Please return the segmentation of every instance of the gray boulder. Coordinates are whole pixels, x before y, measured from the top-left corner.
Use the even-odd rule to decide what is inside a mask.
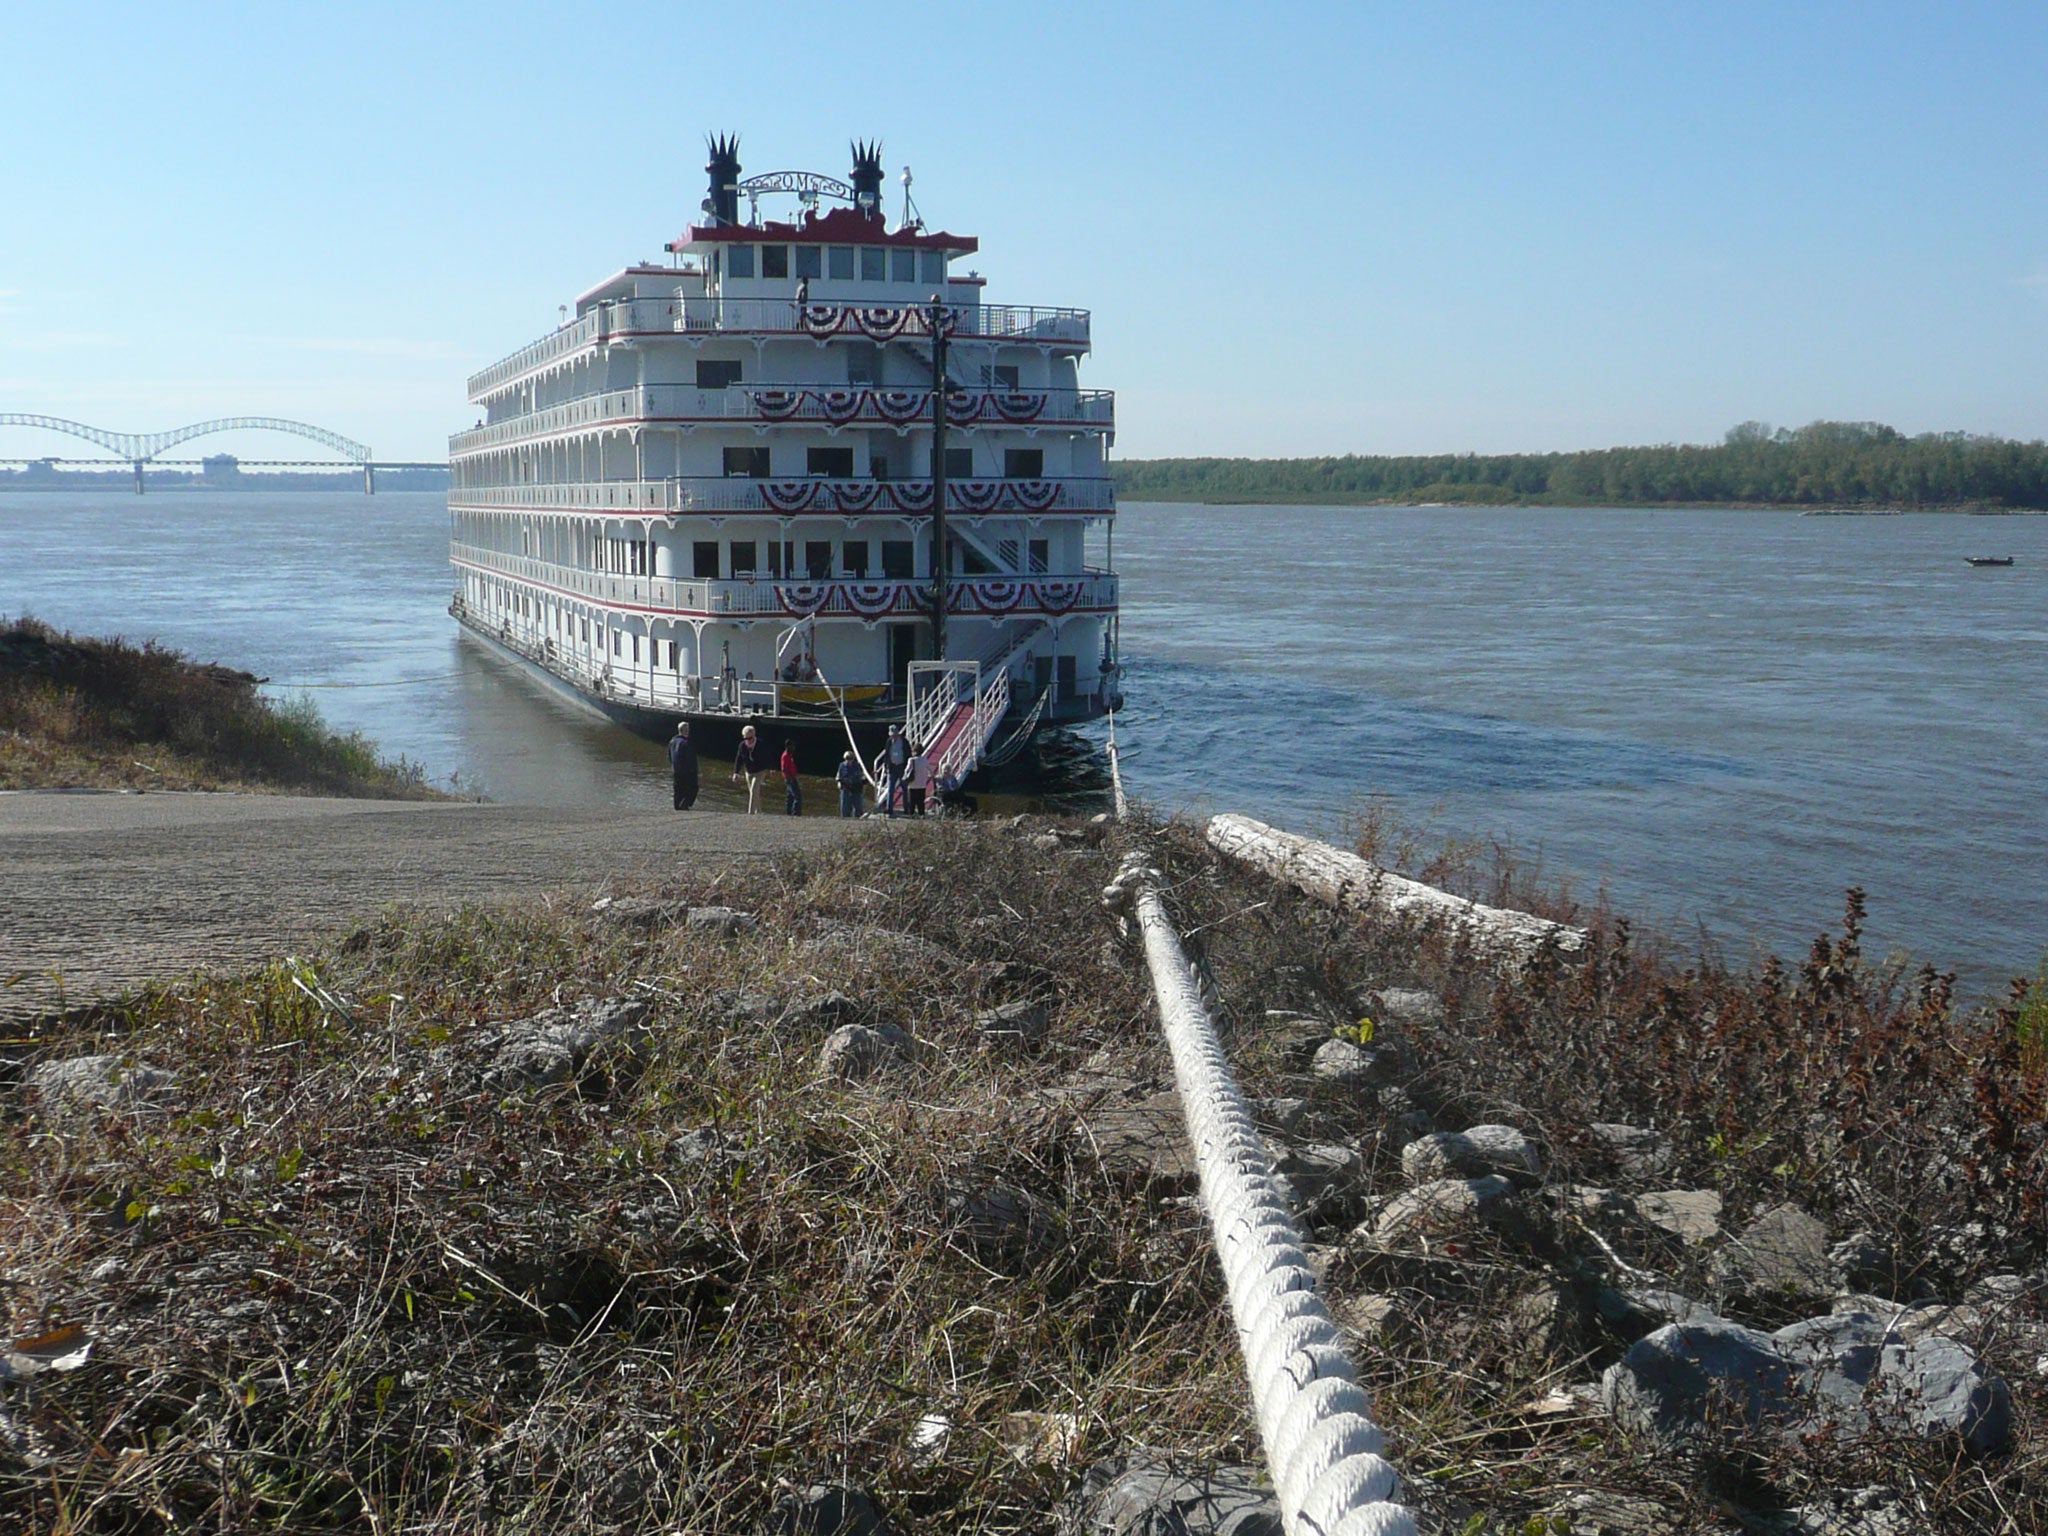
[[[1761,1213],[1714,1258],[1712,1273],[1716,1283],[1734,1295],[1750,1297],[1787,1297],[1812,1300],[1828,1296],[1834,1291],[1836,1266],[1831,1255],[1832,1244],[1826,1226],[1798,1207],[1787,1203]]]
[[[724,906],[694,906],[687,909],[683,924],[690,929],[710,932],[729,937],[753,931],[760,924],[756,914]]]
[[[1665,1137],[1656,1131],[1617,1123],[1593,1123],[1588,1128],[1593,1140],[1612,1161],[1619,1176],[1628,1182],[1641,1183],[1661,1178],[1668,1173],[1675,1160],[1673,1150]]]
[[[1257,1470],[1239,1465],[1200,1469],[1178,1467],[1163,1454],[1136,1447],[1128,1455],[1096,1464],[1084,1476],[1080,1486],[1061,1506],[1057,1526],[1059,1536],[1282,1536],[1283,1525],[1276,1499]]]
[[[1377,1019],[1414,1027],[1440,1024],[1446,1018],[1443,1004],[1435,995],[1422,989],[1404,988],[1383,988],[1377,994],[1377,1009],[1373,1008],[1369,999],[1366,1011]]]
[[[1722,1198],[1717,1191],[1665,1190],[1637,1196],[1633,1203],[1636,1215],[1646,1223],[1679,1238],[1689,1246],[1711,1241],[1720,1234],[1719,1218],[1722,1210]]]
[[[850,1082],[862,1080],[885,1068],[906,1061],[912,1053],[912,1039],[901,1030],[888,1025],[876,1028],[850,1023],[835,1029],[820,1048],[816,1074],[822,1079]]]
[[[25,1073],[22,1085],[35,1093],[40,1108],[51,1117],[94,1110],[134,1111],[153,1107],[167,1098],[176,1084],[172,1073],[142,1064],[126,1063],[119,1055],[101,1054],[42,1062]]]
[[[1474,1126],[1462,1132],[1439,1132],[1419,1137],[1406,1145],[1401,1153],[1403,1174],[1412,1184],[1454,1176],[1478,1176],[1496,1172],[1516,1179],[1541,1174],[1542,1160],[1536,1148],[1522,1132],[1510,1126],[1487,1124]]]
[[[774,1504],[767,1529],[775,1536],[890,1536],[892,1529],[865,1491],[844,1484],[816,1485],[781,1495]]]
[[[1311,1072],[1318,1079],[1343,1088],[1362,1088],[1384,1080],[1392,1067],[1385,1054],[1344,1039],[1331,1038],[1317,1048],[1311,1062]]]
[[[2010,1444],[2013,1422],[2009,1392],[2002,1378],[1986,1374],[1967,1348],[1935,1334],[1907,1344],[1889,1336],[1885,1321],[1869,1313],[1842,1313],[1797,1323],[1769,1335],[1721,1320],[1674,1323],[1641,1338],[1602,1378],[1602,1401],[1621,1427],[1668,1445],[1695,1443],[1720,1426],[1735,1425],[1801,1436],[1820,1434],[1853,1437],[1875,1427],[1930,1436],[1955,1435],[1972,1453],[1990,1453]]]
[[[599,1047],[619,1046],[635,1057],[646,1047],[649,1004],[641,998],[605,999],[588,999],[567,1008],[551,1009],[530,1018],[504,1025],[496,1033],[495,1050],[480,1074],[483,1085],[497,1093],[562,1084],[577,1079]]]
[[[1036,999],[1023,999],[980,1012],[975,1019],[975,1026],[983,1044],[991,1048],[1028,1048],[1037,1045],[1045,1034],[1049,1016],[1046,1002]]]
[[[1421,1184],[1399,1194],[1384,1206],[1370,1224],[1370,1240],[1383,1247],[1392,1247],[1427,1236],[1450,1236],[1492,1225],[1504,1225],[1512,1220],[1514,1185],[1497,1174],[1474,1179],[1444,1179]]]

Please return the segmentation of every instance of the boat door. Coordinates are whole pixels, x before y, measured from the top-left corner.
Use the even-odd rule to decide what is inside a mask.
[[[893,696],[901,698],[909,663],[917,659],[917,624],[899,624],[888,625],[888,679]]]

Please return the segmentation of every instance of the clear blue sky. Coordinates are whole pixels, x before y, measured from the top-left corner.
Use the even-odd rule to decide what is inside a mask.
[[[739,131],[746,172],[805,167],[844,176],[848,137],[880,135],[892,176],[907,161],[927,220],[980,238],[991,300],[1092,307],[1097,349],[1082,378],[1119,391],[1119,456],[1524,450],[1716,439],[1738,420],[1880,419],[1902,428],[2048,436],[2048,7],[2036,4],[900,4],[21,6],[0,33],[0,406],[149,431],[226,413],[295,416],[370,442],[382,457],[442,458],[448,432],[470,422],[464,375],[552,327],[558,303],[681,231],[703,194],[704,133]],[[0,427],[0,455],[85,451],[66,437]],[[254,437],[194,445],[274,457],[292,440]]]

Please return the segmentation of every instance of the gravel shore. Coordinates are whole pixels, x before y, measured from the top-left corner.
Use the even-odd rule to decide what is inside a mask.
[[[854,825],[834,818],[572,809],[208,793],[63,792],[0,792],[0,984],[0,1021],[23,1019],[61,1002],[75,1005],[192,969],[250,964],[343,930],[391,901],[439,905],[585,885],[595,896],[616,879],[670,876],[698,860],[764,856],[831,842]]]

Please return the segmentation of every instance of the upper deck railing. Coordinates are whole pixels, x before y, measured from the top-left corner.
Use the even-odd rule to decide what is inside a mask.
[[[592,427],[714,423],[786,423],[894,426],[901,429],[930,422],[932,392],[928,389],[888,389],[869,386],[739,386],[706,390],[688,385],[649,385],[596,393],[453,435],[448,445],[452,457]],[[1028,389],[949,390],[948,422],[955,427],[976,424],[1064,430],[1108,429],[1114,422],[1114,395],[1110,390]]]
[[[928,516],[932,508],[931,480],[882,480],[830,477],[783,479],[677,477],[664,479],[534,483],[502,486],[452,486],[447,500],[454,508],[596,511],[666,515],[692,512],[857,516]],[[954,514],[1045,516],[1106,513],[1114,508],[1113,483],[1105,476],[948,480],[947,510]]]
[[[930,612],[930,580],[786,577],[768,576],[716,579],[616,575],[493,550],[463,542],[451,542],[451,561],[456,565],[520,579],[600,602],[685,614],[874,619]],[[1061,575],[952,576],[948,584],[948,612],[962,617],[1001,620],[1116,611],[1119,581],[1113,572],[1089,570]]]
[[[595,306],[562,327],[469,378],[468,397],[477,401],[539,369],[587,347],[613,341],[677,334],[699,337],[714,334],[806,336],[822,342],[838,336],[879,341],[929,336],[929,306],[917,304],[798,303],[793,299],[682,296],[623,300]],[[1027,342],[1069,350],[1086,350],[1090,342],[1091,313],[1084,309],[1013,305],[953,304],[943,306],[947,331],[954,339]]]

